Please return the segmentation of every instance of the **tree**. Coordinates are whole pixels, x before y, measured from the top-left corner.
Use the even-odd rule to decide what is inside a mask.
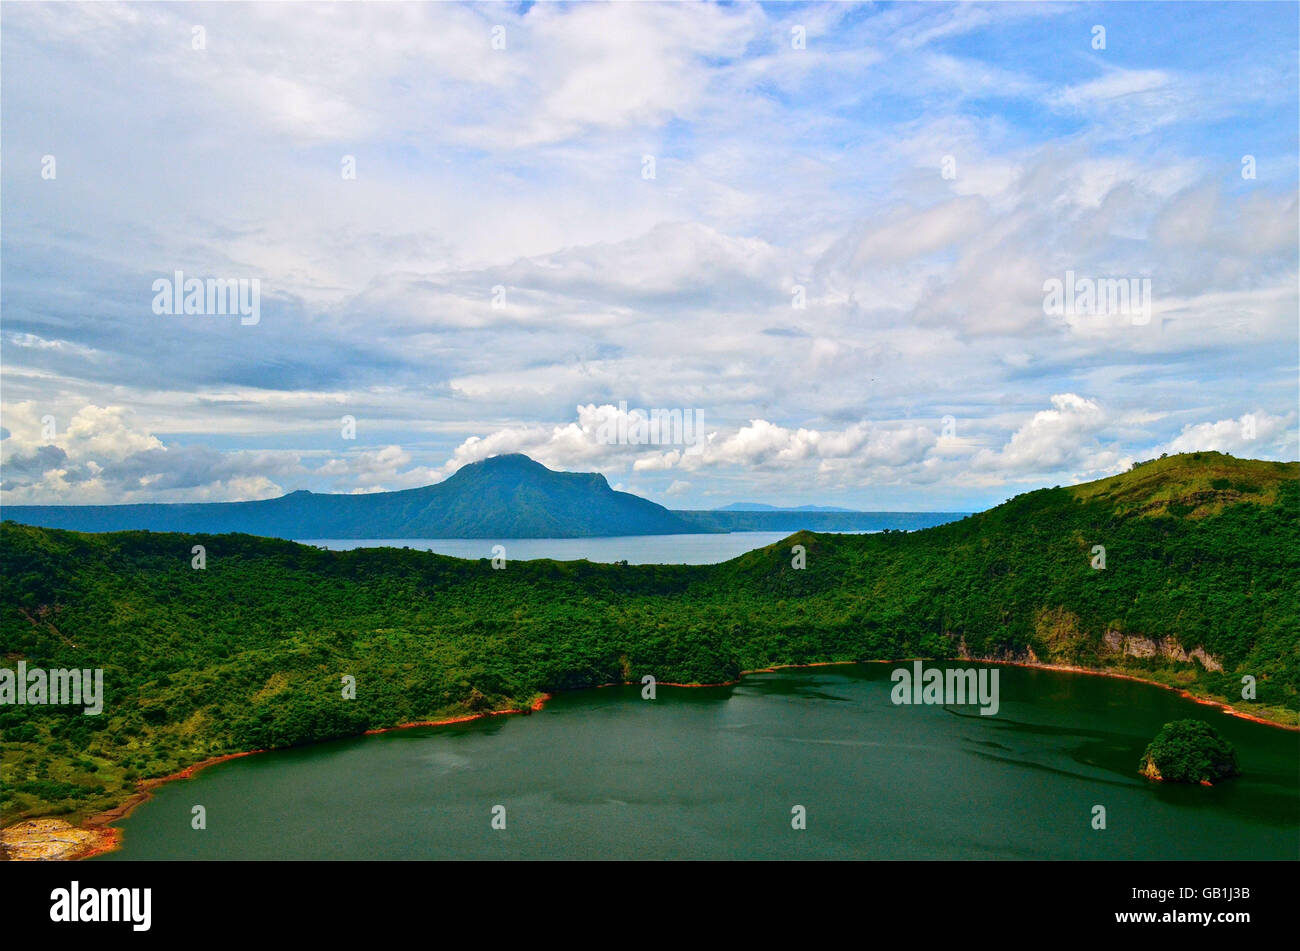
[[[1234,749],[1213,727],[1202,721],[1188,719],[1167,723],[1147,747],[1139,767],[1143,774],[1155,780],[1177,782],[1210,784],[1240,774]]]

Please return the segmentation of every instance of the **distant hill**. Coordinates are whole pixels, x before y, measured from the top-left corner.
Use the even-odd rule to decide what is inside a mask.
[[[960,516],[948,513],[861,513],[821,511],[676,512],[641,497],[612,489],[602,474],[556,472],[522,454],[508,454],[466,465],[442,483],[413,489],[369,494],[327,494],[297,491],[275,499],[224,503],[155,503],[120,505],[4,505],[0,517],[25,524],[87,532],[140,530],[219,534],[235,532],[288,539],[341,538],[556,538],[753,531],[856,531],[928,527]]]
[[[228,503],[165,503],[118,505],[4,506],[2,518],[32,525],[88,532],[141,530],[220,534],[236,532],[283,538],[522,538],[639,535],[709,531],[692,525],[660,505],[631,494],[613,490],[602,474],[556,472],[522,454],[509,454],[466,465],[442,483],[408,490],[354,495],[297,491],[276,499]]]
[[[846,510],[721,510],[674,510],[673,514],[693,526],[687,530],[695,532],[797,531],[856,532],[895,530],[908,531],[931,527],[960,519],[969,513],[953,512],[858,512]]]
[[[812,505],[790,506],[782,507],[764,503],[738,502],[725,505],[714,511],[727,512],[737,511],[750,512],[845,512],[854,511],[840,507]]]

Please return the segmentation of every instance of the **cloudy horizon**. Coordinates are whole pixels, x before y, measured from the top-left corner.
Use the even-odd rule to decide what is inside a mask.
[[[979,510],[1031,488],[1103,477],[1164,453],[1210,449],[1263,459],[1300,459],[1297,6],[1284,4],[328,4],[30,4],[1,7],[3,222],[0,307],[0,502],[30,504],[261,499],[296,491],[372,492],[430,484],[487,455],[520,451],[553,468],[604,473],[612,485],[679,509],[745,501],[904,510]],[[175,276],[258,283],[254,318],[159,312],[157,284]],[[699,437],[657,445],[608,435],[636,429],[636,409],[699,413]],[[1071,290],[1059,308],[1049,303],[1053,282]]]

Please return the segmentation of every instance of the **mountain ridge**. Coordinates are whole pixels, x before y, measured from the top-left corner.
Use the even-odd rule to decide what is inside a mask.
[[[796,506],[781,506],[764,503],[748,502],[734,502],[712,511],[723,512],[838,512],[842,513],[855,511],[843,507],[808,504]]]
[[[173,503],[135,503],[120,505],[5,506],[0,517],[25,524],[90,532],[137,530],[196,532],[221,534],[234,532],[281,538],[446,537],[450,538],[537,537],[584,537],[608,535],[669,534],[692,531],[686,522],[655,502],[612,489],[602,474],[554,471],[522,454],[506,454],[465,465],[440,483],[388,492],[356,494],[316,493],[302,489],[271,499],[242,502]]]
[[[5,505],[0,518],[42,527],[91,532],[142,530],[224,534],[233,532],[288,539],[349,538],[561,538],[714,533],[735,531],[820,529],[842,531],[918,528],[940,523],[965,513],[861,513],[823,510],[717,511],[675,511],[641,497],[611,488],[604,474],[555,471],[521,453],[497,455],[462,466],[439,484],[375,493],[316,493],[302,488],[271,499],[240,502],[131,503],[115,505]]]

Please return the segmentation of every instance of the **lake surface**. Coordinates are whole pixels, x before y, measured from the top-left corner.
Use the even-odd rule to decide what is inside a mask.
[[[405,730],[227,761],[162,787],[122,823],[124,848],[94,861],[141,859],[534,859],[666,858],[763,859],[1297,859],[1300,855],[1300,734],[1230,717],[1153,686],[1109,678],[1000,667],[1001,710],[981,717],[975,707],[894,706],[890,699],[892,664],[864,664],[761,672],[727,688],[658,688],[656,700],[643,700],[639,687],[614,687],[558,695],[540,713]],[[1212,788],[1149,783],[1135,772],[1142,751],[1164,722],[1192,716],[1214,724],[1235,746],[1245,775]],[[191,829],[191,808],[206,807],[207,830]],[[505,806],[506,830],[491,829],[493,806]],[[1094,804],[1106,807],[1106,829],[1091,828]],[[806,807],[806,830],[790,826],[795,805]]]
[[[794,532],[736,532],[723,533],[536,539],[297,539],[300,543],[317,545],[336,550],[348,550],[361,547],[408,547],[461,558],[491,558],[493,545],[501,544],[505,547],[507,559],[527,560],[545,558],[563,561],[585,559],[595,562],[611,563],[625,559],[631,564],[709,564],[722,562],[789,537]]]

